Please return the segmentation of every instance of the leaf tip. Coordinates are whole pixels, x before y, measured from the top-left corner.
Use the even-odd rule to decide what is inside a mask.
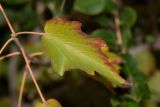
[[[123,88],[131,88],[129,87],[133,86],[133,82],[129,81],[126,81],[125,79],[125,81],[122,85]]]

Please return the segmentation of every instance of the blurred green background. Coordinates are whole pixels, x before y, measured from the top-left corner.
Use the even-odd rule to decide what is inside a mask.
[[[47,58],[43,57],[34,58],[31,64],[38,82],[46,98],[55,98],[65,107],[160,107],[160,0],[64,0],[0,0],[0,2],[3,6],[8,16],[16,31],[30,31],[43,32],[43,28],[46,21],[53,18],[63,18],[69,20],[76,20],[82,22],[82,31],[94,37],[99,37],[103,38],[110,48],[110,50],[120,55],[123,59],[121,63],[121,75],[126,79],[132,83],[132,86],[124,88],[116,88],[114,89],[108,88],[108,86],[97,81],[80,70],[75,70],[71,72],[68,72],[62,77],[55,73],[51,67],[50,62]],[[22,73],[24,70],[24,60],[20,57],[13,57],[0,62],[0,107],[17,107],[17,102],[18,94],[22,77]],[[23,107],[34,107],[36,101],[40,100],[33,83],[28,75],[24,92],[23,101]],[[34,36],[20,37],[20,39],[27,52],[35,52],[41,50],[41,45],[39,42],[40,38]],[[5,42],[11,33],[5,21],[1,12],[0,13],[0,48]],[[122,47],[117,44],[115,18],[118,18],[120,22],[120,31],[122,38]],[[14,43],[11,43],[2,55],[18,50]],[[125,50],[125,52],[121,51],[121,48]]]

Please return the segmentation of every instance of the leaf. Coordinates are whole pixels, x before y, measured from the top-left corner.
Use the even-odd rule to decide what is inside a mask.
[[[114,0],[106,0],[106,4],[105,9],[106,12],[113,13],[118,10],[118,6],[116,5],[117,4],[112,1]]]
[[[100,47],[106,47],[106,45],[103,41],[102,39],[90,38],[80,30],[81,25],[79,22],[73,21],[67,21],[59,19],[60,20],[51,20],[46,23],[45,28],[46,35],[42,38],[43,43],[44,47],[44,52],[48,55],[52,62],[53,67],[57,73],[58,72],[61,75],[63,75],[65,71],[72,69],[80,69],[91,75],[95,75],[95,71],[112,83],[113,86],[121,86],[126,85],[126,81],[121,77],[117,74],[115,67],[114,69],[114,65],[111,61],[110,62],[108,57],[107,57],[100,51]]]
[[[74,8],[75,10],[85,14],[92,15],[96,15],[100,13],[104,10],[105,6],[105,0],[76,0],[74,6]]]
[[[121,21],[122,25],[127,25],[125,26],[131,27],[135,24],[137,17],[136,11],[132,8],[130,7],[125,7],[120,16]]]
[[[105,56],[109,57],[110,59],[114,64],[115,69],[118,71],[122,68],[120,66],[119,63],[122,62],[122,58],[116,54],[112,52],[109,51],[108,48],[104,47],[101,47],[101,50]]]
[[[34,107],[62,107],[62,105],[55,99],[51,99],[47,100],[47,103],[45,104],[40,102],[36,102]]]

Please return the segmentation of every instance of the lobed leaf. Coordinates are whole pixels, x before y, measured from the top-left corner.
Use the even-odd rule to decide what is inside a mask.
[[[116,71],[116,69],[113,62],[112,61],[109,57],[105,56],[101,50],[102,47],[107,48],[107,46],[102,39],[88,37],[87,35],[80,30],[81,25],[79,22],[75,21],[67,21],[60,19],[58,20],[51,20],[46,23],[45,28],[46,35],[42,37],[44,48],[45,53],[48,55],[52,62],[53,67],[57,73],[58,72],[61,75],[63,75],[65,71],[72,69],[80,69],[91,75],[94,75],[95,73],[96,72],[107,79],[106,80],[111,82],[113,86],[121,86],[126,85],[126,81],[121,77],[119,75]]]

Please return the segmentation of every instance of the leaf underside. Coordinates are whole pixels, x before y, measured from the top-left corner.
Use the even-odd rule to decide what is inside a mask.
[[[102,39],[96,38],[92,38],[87,35],[81,31],[81,25],[79,22],[75,21],[68,21],[60,19],[56,19],[58,20],[51,20],[46,23],[45,28],[45,32],[46,34],[42,37],[42,41],[44,46],[44,50],[46,54],[51,60],[53,67],[57,73],[58,72],[61,76],[62,75],[66,72],[65,71],[72,69],[80,69],[91,75],[95,75],[95,71],[96,72],[107,79],[114,86],[122,86],[126,85],[126,81],[121,77],[119,75],[114,66],[118,64],[114,61],[113,63],[112,61],[109,57],[104,55],[101,50],[101,47],[106,48],[107,48],[107,46],[103,41]]]

